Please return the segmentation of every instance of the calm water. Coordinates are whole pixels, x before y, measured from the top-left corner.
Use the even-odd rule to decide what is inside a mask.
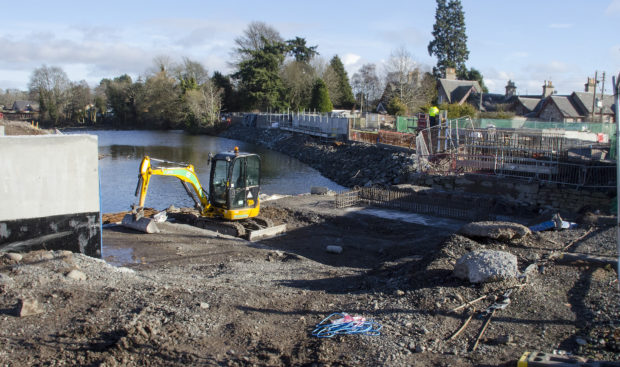
[[[180,131],[94,131],[68,132],[69,133],[86,133],[98,136],[99,154],[104,156],[99,162],[102,213],[109,213],[130,210],[132,202],[137,204],[137,199],[134,195],[138,179],[138,166],[144,156],[178,162],[186,162],[194,165],[203,188],[208,189],[209,171],[208,157],[210,152],[214,153],[231,150],[237,145],[241,151],[256,153],[260,155],[262,162],[262,173],[261,192],[267,194],[285,194],[292,195],[310,192],[311,186],[325,186],[333,190],[342,190],[342,187],[324,177],[317,171],[295,159],[259,146],[235,140],[201,135],[190,135]],[[173,204],[178,207],[192,207],[193,203],[178,179],[171,177],[156,176],[152,178],[146,200],[146,206],[161,210]]]

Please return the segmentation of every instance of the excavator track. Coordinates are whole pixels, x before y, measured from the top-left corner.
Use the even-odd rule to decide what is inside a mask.
[[[194,209],[183,209],[175,212],[169,212],[168,215],[178,221],[223,234],[232,236],[244,238],[251,241],[255,241],[262,238],[271,237],[286,232],[286,224],[275,226],[271,219],[261,216],[251,218],[238,221],[227,221],[216,219],[202,217],[198,211]]]
[[[228,221],[222,221],[222,220],[200,217],[196,219],[195,224],[198,227],[216,232],[223,234],[232,236],[237,237],[246,237],[246,230],[242,224],[238,222]]]

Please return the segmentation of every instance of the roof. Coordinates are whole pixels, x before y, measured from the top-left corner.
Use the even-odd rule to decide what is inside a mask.
[[[572,96],[575,101],[581,105],[580,107],[585,110],[586,114],[589,115],[592,113],[593,93],[585,92],[573,92]],[[612,114],[614,113],[612,108],[614,104],[614,100],[613,95],[605,95],[603,99],[603,114]],[[596,113],[600,113],[600,109],[596,108],[595,111]],[[600,95],[597,95],[596,99],[600,99]]]
[[[15,101],[12,107],[13,110],[22,112],[24,111],[33,110],[37,110],[38,108],[38,104],[34,102],[22,100],[19,100]]]
[[[449,103],[453,103],[460,102],[466,95],[472,87],[473,87],[476,92],[480,93],[482,90],[480,86],[477,81],[456,80],[448,79],[439,79],[439,83],[441,87],[445,92],[449,100]]]
[[[560,111],[564,117],[580,117],[583,115],[579,111],[577,106],[571,100],[570,96],[565,96],[551,95],[548,100],[554,103]]]
[[[540,98],[539,98],[518,97],[517,99],[520,104],[522,105],[531,112],[537,109],[538,108],[542,99]]]

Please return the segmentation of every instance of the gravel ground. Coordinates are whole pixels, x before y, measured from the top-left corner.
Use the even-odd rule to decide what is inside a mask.
[[[43,251],[24,254],[22,259],[0,258],[0,365],[17,366],[99,365],[104,366],[174,366],[189,365],[264,366],[293,365],[328,366],[388,365],[393,366],[513,366],[524,351],[570,354],[611,361],[620,360],[620,313],[617,274],[611,266],[578,265],[549,260],[549,255],[572,243],[568,250],[612,257],[616,252],[616,227],[597,227],[536,233],[518,240],[504,242],[461,237],[450,227],[438,228],[367,215],[362,211],[333,209],[330,197],[305,195],[285,198],[265,203],[262,212],[278,223],[286,223],[290,231],[286,235],[254,243],[179,224],[165,224],[160,234],[146,235],[113,225],[103,230],[104,261],[72,253]],[[507,251],[518,257],[520,271],[535,263],[535,270],[524,280],[511,280],[475,286],[450,275],[457,258],[470,250],[483,248]],[[310,334],[315,325],[332,312],[346,312],[370,318],[383,326],[380,336],[350,335],[321,340]],[[508,289],[513,289],[507,308],[496,311],[476,351],[471,350],[485,320],[476,315],[459,336],[449,340],[474,310],[466,308],[451,313],[451,309],[482,296],[490,296],[473,304],[477,311],[485,309]],[[341,255],[325,252],[327,245],[342,246]],[[32,315],[20,316],[20,304],[30,305]]]

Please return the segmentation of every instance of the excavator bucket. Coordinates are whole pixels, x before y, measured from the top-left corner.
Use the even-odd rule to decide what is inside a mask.
[[[124,227],[151,234],[152,233],[160,233],[159,229],[156,224],[155,220],[151,218],[147,218],[143,216],[143,212],[138,210],[134,207],[131,213],[124,216],[121,223]]]
[[[152,233],[159,233],[159,230],[155,222],[152,218],[147,218],[143,217],[137,220],[135,219],[133,214],[126,214],[121,223],[125,227],[139,231],[151,234]]]

